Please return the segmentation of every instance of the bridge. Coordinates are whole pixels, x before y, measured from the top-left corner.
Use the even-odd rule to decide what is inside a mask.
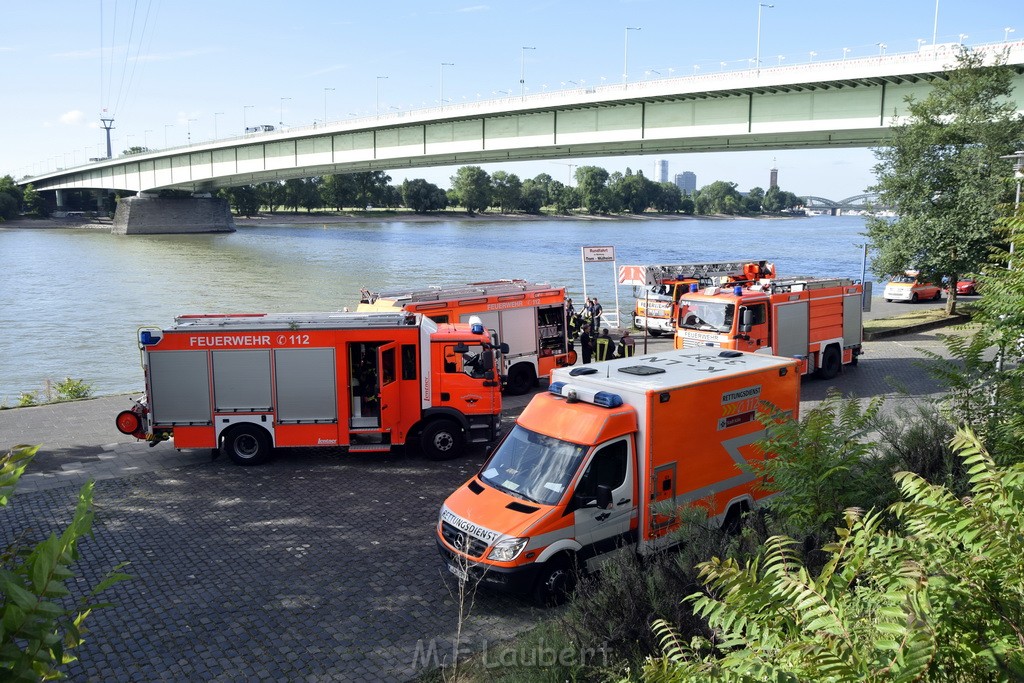
[[[878,195],[873,193],[865,193],[839,200],[835,200],[814,196],[804,196],[800,197],[806,208],[814,210],[822,210],[835,214],[841,211],[883,210],[889,208],[880,205]]]
[[[870,147],[884,144],[890,127],[906,119],[906,97],[925,98],[934,80],[946,78],[960,47],[954,43],[922,47],[918,52],[680,77],[537,94],[382,115],[231,138],[110,159],[21,179],[20,184],[32,182],[37,190],[96,189],[148,192],[171,188],[206,194],[220,188],[328,174],[511,161],[623,155],[837,147]],[[1014,69],[1018,111],[1024,108],[1024,40],[971,47],[991,64],[1000,54]]]

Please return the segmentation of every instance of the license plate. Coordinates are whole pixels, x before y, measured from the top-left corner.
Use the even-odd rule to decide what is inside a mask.
[[[449,571],[454,575],[461,581],[468,581],[468,575],[466,570],[457,566],[448,564]]]

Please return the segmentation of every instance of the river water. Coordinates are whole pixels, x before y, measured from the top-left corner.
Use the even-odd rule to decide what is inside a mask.
[[[618,265],[767,259],[775,263],[779,276],[816,275],[861,277],[864,218],[818,216],[792,219],[650,219],[487,221],[345,223],[334,225],[241,226],[236,233],[207,235],[116,236],[103,231],[60,229],[0,229],[0,405],[13,405],[22,391],[43,391],[45,384],[69,377],[89,382],[96,394],[135,392],[143,388],[135,330],[142,325],[169,326],[176,315],[190,313],[332,311],[357,305],[360,288],[385,290],[408,286],[451,285],[504,278],[521,278],[566,286],[578,307],[585,300],[581,246],[614,246]],[[613,264],[589,263],[585,269],[587,295],[599,297],[607,315],[615,308]],[[623,322],[632,306],[631,289],[618,288]]]

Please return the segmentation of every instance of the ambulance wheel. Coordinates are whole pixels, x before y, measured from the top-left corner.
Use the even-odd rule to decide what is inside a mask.
[[[532,366],[524,363],[511,367],[508,378],[505,393],[511,396],[523,395],[529,391],[533,386],[535,382],[535,376]]]
[[[824,354],[821,366],[816,372],[817,376],[822,379],[829,380],[837,376],[841,370],[842,362],[841,355],[836,345],[832,345],[827,348]]]
[[[917,303],[919,299],[918,295],[915,292],[912,296],[911,302],[913,303]]]
[[[223,436],[222,449],[235,464],[246,466],[262,464],[269,459],[271,452],[271,442],[269,436],[265,430],[253,425],[240,425],[235,427]]]
[[[576,581],[576,575],[573,565],[566,556],[559,556],[546,561],[542,566],[535,585],[533,596],[535,601],[542,606],[556,606],[565,602],[575,589]]]
[[[461,431],[457,424],[449,420],[436,420],[425,427],[421,436],[421,448],[428,459],[437,461],[451,459],[458,456],[462,452],[463,438]]]

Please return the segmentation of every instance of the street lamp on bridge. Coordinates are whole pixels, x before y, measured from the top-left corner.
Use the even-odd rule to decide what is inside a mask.
[[[1015,32],[1015,29],[1012,27],[1005,27],[1004,30],[1004,42],[1008,42],[1008,40],[1009,34]]]
[[[144,145],[147,149],[148,151],[148,133],[154,132],[151,130],[145,130],[144,133]]]
[[[449,66],[455,66],[455,63],[449,63],[445,62],[440,64],[439,94],[439,106],[444,106],[445,102],[444,95],[444,67]]]
[[[188,144],[191,144],[190,129],[190,122],[194,122],[199,120],[195,118],[191,118],[187,120],[186,124],[187,128],[187,138]]]
[[[330,92],[335,91],[335,88],[331,87],[324,87],[324,125],[326,125],[328,118],[327,93]]]
[[[283,105],[284,101],[293,99],[290,97],[280,97],[279,127],[280,125],[283,129]]]
[[[217,117],[225,114],[222,112],[216,112],[213,114],[214,120],[214,139],[218,139]]]
[[[884,42],[880,42],[876,44],[879,48],[879,56],[883,56],[887,47],[887,46]]]
[[[164,128],[165,148],[169,147],[168,146],[167,133],[167,129],[174,126],[174,124],[164,124]]]
[[[525,51],[530,50],[536,50],[536,47],[527,46],[523,46],[521,49],[521,75],[520,79],[521,93],[521,97],[525,97]]]
[[[385,75],[384,76],[378,75],[376,77],[375,100],[375,115],[379,117],[379,95],[380,81],[384,79],[388,79],[389,77]]]
[[[641,27],[630,27],[626,26],[624,32],[625,36],[624,45],[624,57],[623,80],[625,84],[628,80],[628,35],[631,30],[637,31],[641,30]]]
[[[774,4],[759,3],[758,8],[757,36],[756,45],[755,67],[756,73],[759,72],[761,62],[760,57],[760,48],[761,26],[762,10],[765,8],[774,8]]]

